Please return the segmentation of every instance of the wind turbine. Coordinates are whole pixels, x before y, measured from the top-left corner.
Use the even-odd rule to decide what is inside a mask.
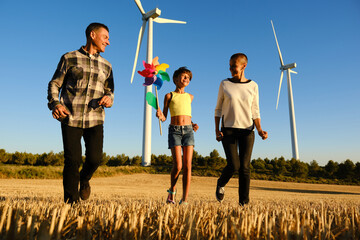
[[[279,99],[282,82],[283,76],[283,72],[286,71],[287,73],[287,77],[288,97],[289,107],[290,125],[291,129],[292,149],[292,154],[293,158],[298,160],[299,158],[296,127],[295,116],[293,98],[291,79],[291,73],[293,73],[297,74],[298,73],[290,69],[292,69],[296,67],[296,63],[293,63],[284,65],[281,52],[280,49],[276,35],[274,27],[272,20],[271,22],[273,31],[279,55],[280,61],[281,66],[280,67],[281,72],[280,81],[277,99],[276,110],[278,107]]]
[[[137,63],[138,57],[139,52],[146,26],[146,23],[148,23],[147,53],[146,62],[150,64],[152,63],[153,55],[153,22],[162,23],[178,23],[185,24],[186,22],[182,21],[172,20],[158,17],[161,15],[161,9],[156,8],[146,13],[143,8],[140,0],[134,0],[139,10],[142,15],[142,19],[143,23],[140,29],[138,39],[134,63],[131,78],[131,82],[132,84]],[[152,92],[152,85],[145,87],[144,106],[143,134],[142,159],[142,166],[149,166],[151,163],[151,119],[152,107],[147,103],[146,99],[146,95],[148,92]]]

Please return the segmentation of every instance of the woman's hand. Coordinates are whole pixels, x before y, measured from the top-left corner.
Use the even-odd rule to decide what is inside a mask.
[[[259,129],[258,133],[260,137],[264,140],[268,138],[268,133],[266,131],[260,130]]]
[[[216,139],[217,141],[221,141],[223,138],[223,133],[221,131],[217,130],[216,131]]]

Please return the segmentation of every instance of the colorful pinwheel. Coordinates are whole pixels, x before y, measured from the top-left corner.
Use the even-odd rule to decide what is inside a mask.
[[[158,109],[159,104],[158,101],[158,96],[157,92],[158,88],[160,90],[163,84],[163,81],[170,81],[170,77],[166,71],[167,68],[169,68],[169,65],[165,63],[160,64],[158,61],[158,57],[155,57],[152,61],[152,63],[150,64],[143,61],[143,64],[145,69],[137,72],[142,76],[145,77],[145,81],[142,86],[149,86],[153,84],[155,87],[156,97],[153,93],[149,92],[146,95],[146,99],[147,103],[156,109]],[[161,134],[162,134],[161,125],[159,119],[160,133]]]
[[[167,68],[169,68],[169,65],[165,63],[159,64],[158,59],[158,57],[155,57],[152,62],[153,63],[149,64],[144,61],[143,62],[144,68],[146,69],[137,72],[142,76],[145,77],[145,81],[143,85],[145,86],[149,86],[153,84],[159,89],[161,88],[163,81],[170,81],[170,77],[166,71]]]

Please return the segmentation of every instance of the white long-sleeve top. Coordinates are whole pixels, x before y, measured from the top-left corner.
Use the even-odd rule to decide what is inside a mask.
[[[229,79],[224,79],[220,84],[215,112],[215,117],[219,117],[222,118],[222,126],[227,127],[254,130],[254,119],[260,118],[259,99],[258,87],[257,83],[251,80],[244,82],[233,82]]]

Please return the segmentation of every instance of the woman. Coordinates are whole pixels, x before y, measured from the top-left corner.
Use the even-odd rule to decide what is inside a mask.
[[[223,201],[225,192],[224,188],[235,172],[239,171],[239,204],[243,206],[249,202],[250,172],[250,161],[255,137],[254,132],[254,125],[264,141],[268,136],[267,132],[262,130],[260,120],[259,102],[258,85],[253,81],[245,78],[244,72],[247,65],[248,59],[246,55],[242,53],[238,53],[231,56],[230,61],[230,70],[232,77],[222,81],[219,88],[217,103],[215,110],[215,121],[216,141],[222,141],[224,151],[226,156],[227,164],[217,182],[216,197],[219,202]],[[222,119],[221,130],[219,128],[220,122],[220,118]]]

